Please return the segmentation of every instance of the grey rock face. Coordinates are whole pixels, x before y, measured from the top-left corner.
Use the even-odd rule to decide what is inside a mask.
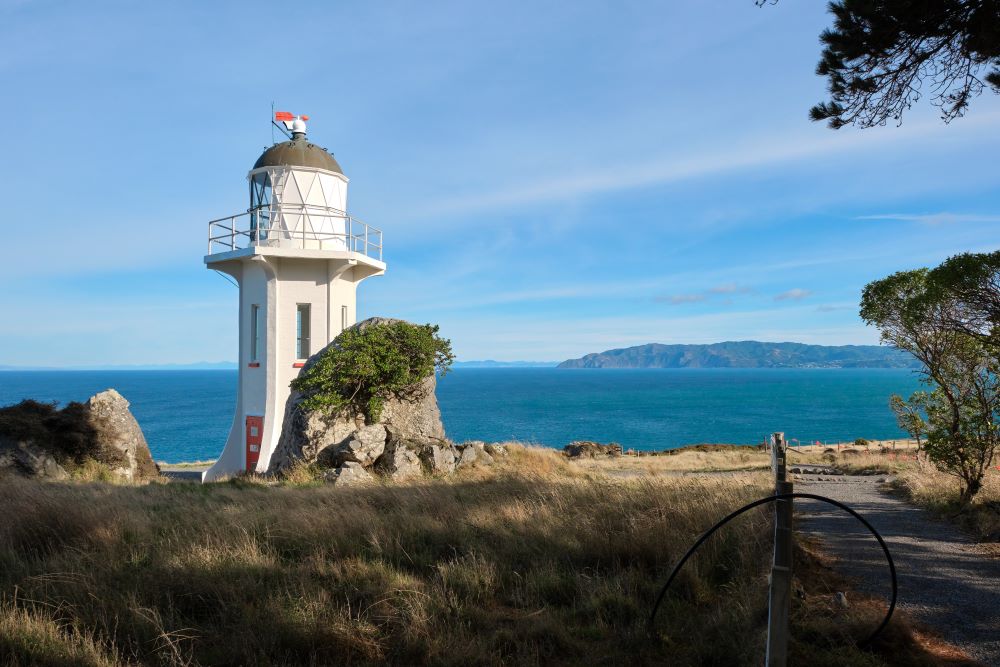
[[[324,474],[324,478],[327,483],[334,484],[340,486],[355,486],[367,484],[374,482],[377,479],[358,462],[348,461],[339,467],[328,471]]]
[[[112,468],[112,472],[131,482],[158,476],[159,472],[153,460],[142,430],[129,409],[130,403],[114,389],[108,389],[90,398],[85,405],[89,414],[90,422],[95,431],[95,444],[112,455],[107,460],[120,459],[122,464]]]
[[[287,404],[280,438],[270,463],[269,472],[279,472],[289,469],[297,462],[316,463],[324,450],[345,443],[358,428],[358,423],[354,416],[340,415],[325,415],[317,411],[306,411],[298,407],[303,397],[294,391]]]
[[[141,428],[129,410],[130,403],[112,388],[94,395],[85,403],[71,403],[61,410],[29,400],[3,409],[11,426],[9,432],[0,432],[0,467],[27,476],[57,479],[67,477],[66,468],[93,461],[124,481],[135,482],[159,476],[159,470],[153,461]]]
[[[386,429],[382,424],[364,425],[352,433],[347,439],[337,446],[326,449],[319,456],[319,461],[324,464],[328,462],[336,467],[346,462],[355,462],[367,467],[371,466],[384,450],[386,439]]]
[[[486,443],[484,446],[485,451],[494,459],[507,457],[509,453],[504,445],[498,444]]]
[[[365,469],[381,475],[403,479],[427,472],[449,472],[454,468],[455,450],[446,437],[435,395],[436,377],[432,375],[415,385],[402,396],[386,399],[379,424],[365,424],[363,416],[350,414],[326,415],[318,411],[310,411],[300,407],[304,396],[294,391],[287,404],[282,433],[269,467],[269,472],[280,472],[300,461],[338,468],[350,462],[358,463]],[[400,321],[386,318],[371,318],[354,325],[359,329]],[[307,360],[304,370],[312,366],[327,348]]]
[[[475,441],[458,446],[460,453],[456,467],[460,469],[475,465],[489,465],[495,462],[492,455],[487,451],[485,443]]]
[[[0,476],[8,474],[56,480],[68,478],[68,474],[63,467],[59,465],[52,456],[40,448],[29,442],[20,442],[0,437]]]
[[[424,466],[425,470],[437,474],[448,474],[455,470],[458,453],[454,445],[447,441],[443,441],[439,443],[430,443],[425,445],[419,455],[420,459]]]
[[[616,443],[603,444],[590,441],[575,441],[564,447],[564,453],[570,458],[589,458],[618,457],[622,456],[622,446]]]
[[[416,385],[406,397],[386,400],[380,422],[391,428],[412,438],[446,439],[445,432],[436,398],[436,375],[431,375]]]
[[[395,440],[389,440],[383,453],[375,463],[373,467],[375,471],[384,476],[399,480],[408,479],[421,476],[425,473],[418,453],[406,443]]]

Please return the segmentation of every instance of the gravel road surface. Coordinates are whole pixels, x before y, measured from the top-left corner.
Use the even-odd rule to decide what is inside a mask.
[[[795,490],[823,495],[847,504],[871,522],[888,543],[897,567],[899,587],[898,607],[986,665],[1000,665],[1000,559],[988,554],[969,537],[952,525],[934,518],[927,512],[880,491],[882,478],[869,476],[826,476],[802,475],[796,480]],[[838,569],[847,575],[857,577],[868,592],[888,596],[890,588],[887,568],[879,545],[859,522],[836,508],[814,501],[796,500],[796,529],[815,535],[838,560]]]

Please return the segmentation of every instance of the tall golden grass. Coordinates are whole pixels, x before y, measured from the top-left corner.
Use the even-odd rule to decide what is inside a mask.
[[[616,478],[579,474],[556,453],[513,447],[500,465],[449,478],[348,489],[315,484],[309,474],[277,486],[242,480],[212,485],[177,483],[133,487],[95,483],[42,483],[8,478],[0,487],[5,519],[0,525],[0,654],[8,664],[157,665],[482,664],[752,664],[761,661],[770,521],[766,511],[747,516],[709,542],[674,586],[652,637],[646,635],[646,620],[659,586],[677,558],[702,531],[734,508],[767,493],[766,475],[705,479]],[[795,655],[814,664],[885,664],[827,633],[820,640],[795,641]],[[803,636],[820,636],[807,619],[801,621]]]
[[[959,502],[961,483],[957,477],[942,472],[931,464],[921,461],[895,468],[894,486],[902,492],[913,502],[953,520],[957,519],[960,524],[982,541],[994,543],[995,548],[1000,542],[1000,470],[994,467],[987,471],[982,488],[968,505],[963,507]]]

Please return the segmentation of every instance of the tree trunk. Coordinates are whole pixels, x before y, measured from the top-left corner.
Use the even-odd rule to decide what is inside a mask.
[[[966,483],[962,490],[960,497],[960,504],[964,506],[969,504],[982,487],[982,477],[981,475],[971,479],[965,479]]]

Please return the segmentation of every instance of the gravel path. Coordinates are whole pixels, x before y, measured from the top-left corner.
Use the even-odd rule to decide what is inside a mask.
[[[887,542],[897,567],[899,588],[898,607],[983,663],[1000,666],[1000,559],[986,554],[967,536],[956,528],[899,499],[879,491],[881,478],[866,476],[823,476],[801,475],[796,481],[795,490],[823,495],[845,503],[870,521]],[[888,571],[880,548],[864,527],[849,515],[823,503],[804,500],[795,502],[797,529],[816,535],[840,562],[843,573],[860,579],[867,590],[875,594],[889,595]]]

